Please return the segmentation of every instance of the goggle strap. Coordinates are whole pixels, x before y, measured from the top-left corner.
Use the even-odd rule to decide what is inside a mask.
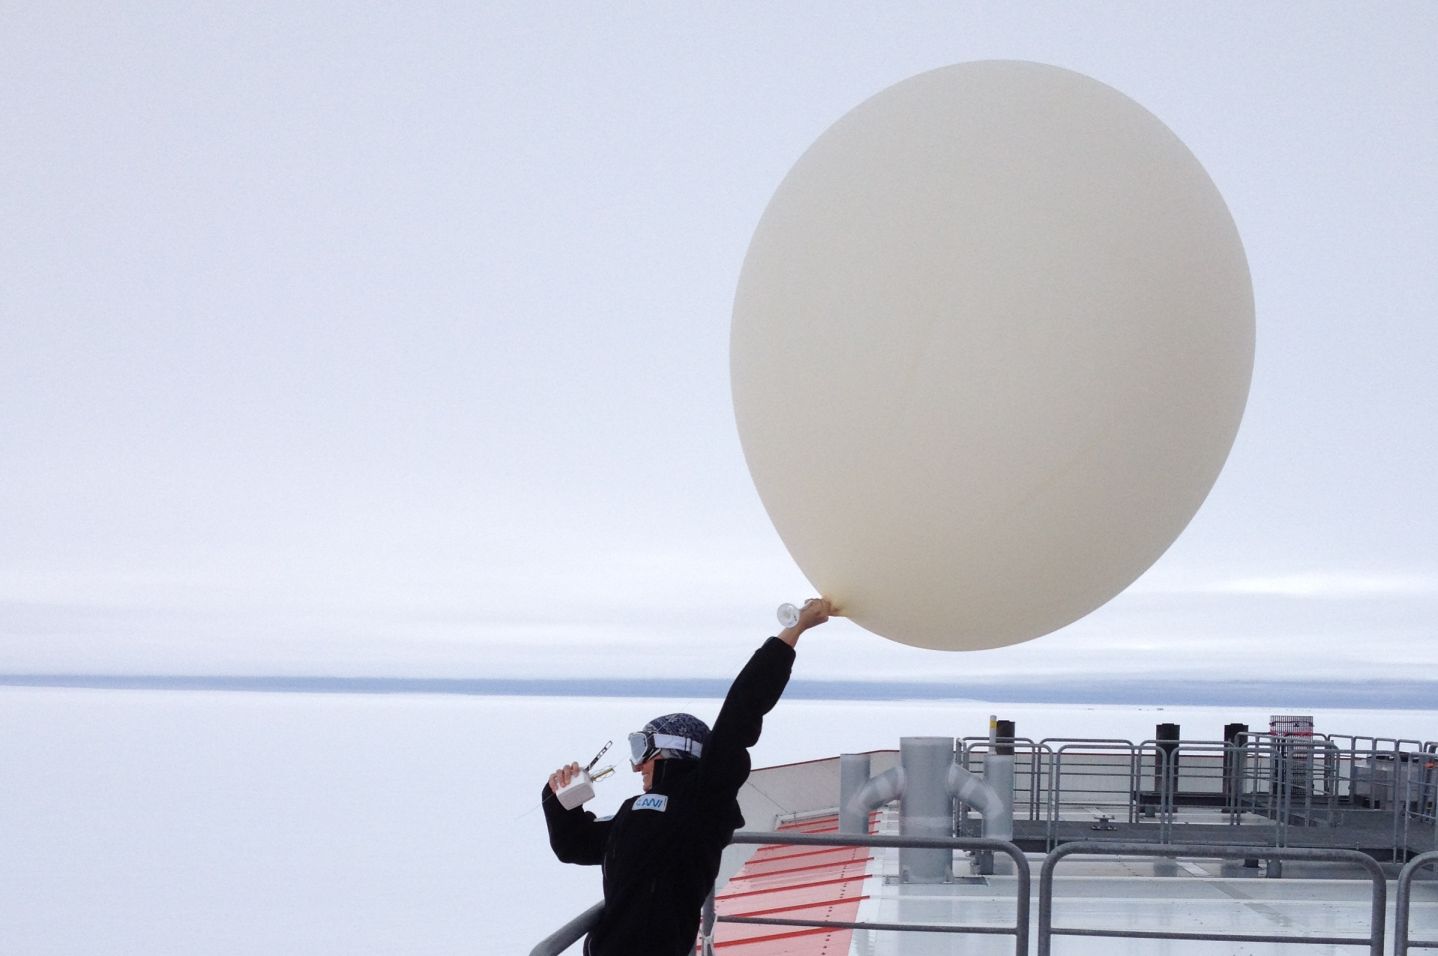
[[[702,743],[678,735],[646,733],[640,732],[630,735],[632,763],[640,763],[660,750],[671,750],[691,754],[696,758],[702,756]]]
[[[653,745],[656,750],[673,750],[688,753],[698,758],[702,753],[702,744],[688,738],[675,735],[661,734],[654,734],[653,739]]]

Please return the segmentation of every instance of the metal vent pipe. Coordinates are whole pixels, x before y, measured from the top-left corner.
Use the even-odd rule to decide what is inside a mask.
[[[985,815],[984,836],[1011,840],[1013,835],[1015,762],[1014,757],[1014,722],[1010,720],[998,720],[995,725],[994,744],[984,763],[983,779],[995,792],[1002,805],[995,815],[994,831],[990,832],[989,816]]]
[[[902,796],[905,789],[905,775],[902,767],[894,767],[882,774],[863,782],[856,791],[846,797],[841,796],[841,833],[868,834],[868,816],[870,812]]]
[[[949,770],[954,764],[954,740],[950,737],[905,737],[900,739],[900,760],[905,779],[900,802],[900,835],[907,837],[951,838],[953,834],[953,803],[947,786]],[[953,851],[949,849],[929,849],[901,848],[899,855],[901,882],[925,884],[952,882],[953,877]]]
[[[868,809],[855,801],[860,792],[870,780],[871,759],[869,754],[840,754],[839,833],[868,833]]]
[[[985,759],[984,776],[981,778],[956,763],[951,764],[946,781],[947,788],[954,798],[978,810],[983,818],[983,837],[1010,841],[1013,835],[1012,787],[1013,777],[1012,756],[1006,758],[988,754]]]

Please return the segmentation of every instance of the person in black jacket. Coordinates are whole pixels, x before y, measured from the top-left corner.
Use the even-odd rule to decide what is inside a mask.
[[[819,597],[805,603],[797,623],[769,639],[757,650],[733,682],[711,732],[693,715],[672,714],[657,718],[630,737],[632,767],[642,775],[644,794],[626,800],[611,819],[601,820],[579,807],[565,811],[555,796],[581,769],[574,763],[555,771],[544,788],[542,799],[551,847],[561,862],[603,866],[604,908],[585,944],[585,956],[681,956],[694,950],[702,904],[717,877],[721,853],[743,821],[736,795],[750,773],[749,749],[760,737],[763,716],[775,706],[788,683],[799,635],[829,619],[830,602]]]

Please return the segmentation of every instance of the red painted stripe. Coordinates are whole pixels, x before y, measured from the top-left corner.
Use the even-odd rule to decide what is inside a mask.
[[[802,850],[801,852],[781,852],[785,850],[793,850],[797,848],[790,847],[775,847],[771,852],[766,852],[762,849],[751,856],[751,860],[761,858],[763,862],[771,862],[776,860],[791,859],[831,854],[839,850],[852,850],[852,847],[826,847]]]
[[[838,819],[812,819],[804,824],[798,824],[793,827],[779,827],[779,831],[790,833],[798,832],[802,834],[831,834],[838,831]]]
[[[852,897],[841,897],[825,900],[804,899],[794,904],[784,905],[761,909],[747,910],[736,908],[729,910],[720,907],[718,911],[725,915],[757,917],[782,913],[792,913],[819,907],[834,908],[844,906],[850,903],[856,903],[869,898],[865,895],[857,895]]]
[[[833,847],[801,854],[771,854],[760,857],[751,857],[747,864],[750,869],[768,871],[802,864],[846,861],[850,859],[867,859],[869,855],[863,847]]]
[[[756,896],[765,896],[792,890],[801,890],[816,889],[822,887],[864,882],[867,873],[853,875],[804,883],[784,884],[772,887],[720,894],[716,895],[716,903],[721,901]]]
[[[732,876],[737,880],[754,880],[754,878],[771,877],[792,873],[804,873],[813,874],[817,871],[830,870],[845,870],[849,867],[863,867],[869,863],[869,857],[859,857],[852,860],[838,860],[833,863],[816,863],[799,867],[778,867],[773,869],[756,867],[753,873],[744,874],[742,870]]]
[[[757,956],[824,956],[829,952],[832,941],[836,952],[848,948],[847,938],[840,941],[841,936],[847,936],[849,931],[827,931],[816,928],[804,928],[786,927],[787,932],[749,939],[735,939],[715,940],[715,949],[742,946],[756,946],[762,948],[744,950]],[[769,944],[789,944],[776,948]]]

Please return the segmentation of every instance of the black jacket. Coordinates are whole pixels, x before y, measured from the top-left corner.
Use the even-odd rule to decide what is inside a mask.
[[[552,849],[562,862],[603,865],[604,910],[585,946],[586,956],[679,956],[693,952],[702,904],[717,876],[721,852],[744,821],[735,797],[751,771],[748,748],[759,740],[763,716],[775,706],[787,684],[795,655],[793,648],[773,637],[758,649],[733,682],[699,761],[668,759],[657,761],[651,792],[626,800],[611,820],[601,820],[581,808],[565,811],[546,784],[543,791],[543,804]]]

